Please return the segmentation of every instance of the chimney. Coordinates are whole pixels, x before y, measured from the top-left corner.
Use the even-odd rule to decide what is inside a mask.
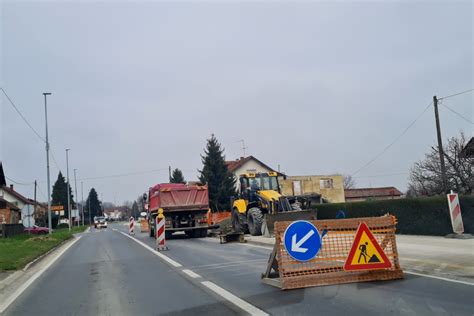
[[[14,190],[14,185],[12,184],[10,184],[10,189],[13,190]]]

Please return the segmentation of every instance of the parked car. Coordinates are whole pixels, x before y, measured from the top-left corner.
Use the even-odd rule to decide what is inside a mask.
[[[24,232],[26,233],[35,234],[47,234],[49,233],[49,229],[46,227],[42,227],[35,225],[31,226],[33,227],[28,228],[24,228]]]

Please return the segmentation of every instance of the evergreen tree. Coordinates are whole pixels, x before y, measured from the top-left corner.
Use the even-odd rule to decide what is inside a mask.
[[[134,216],[132,217],[137,218],[139,215],[139,209],[137,201],[134,201],[131,209],[131,216]]]
[[[173,170],[172,175],[170,179],[170,183],[186,183],[186,182],[183,175],[181,170],[177,168]]]
[[[235,195],[235,178],[232,173],[229,172],[225,163],[224,149],[221,146],[216,137],[212,133],[211,138],[207,139],[207,144],[203,155],[201,155],[203,166],[199,179],[202,184],[207,184],[209,192],[209,200],[211,208],[215,211],[229,209],[230,197]]]
[[[96,191],[93,187],[90,191],[87,199],[85,205],[87,209],[87,216],[85,215],[87,218],[89,214],[90,213],[92,221],[95,216],[102,216],[102,205],[101,201],[98,200],[98,196]]]
[[[67,204],[68,199],[67,196],[67,188],[68,186],[64,177],[60,171],[57,180],[53,186],[52,195],[52,202],[51,200],[52,205],[62,205],[64,209],[64,215],[67,219],[69,215]],[[71,187],[69,184],[70,201],[71,205],[71,209],[75,208],[74,196],[73,196]]]

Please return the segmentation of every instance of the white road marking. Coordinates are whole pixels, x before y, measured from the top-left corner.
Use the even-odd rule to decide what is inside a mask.
[[[120,231],[121,234],[131,239],[144,247],[148,250],[174,267],[182,267],[182,265],[176,261],[168,257],[157,251],[141,241],[125,233]]]
[[[4,302],[0,303],[0,314],[4,312],[9,305],[13,302],[43,273],[54,263],[71,247],[82,237],[80,236],[75,238],[72,242],[67,245],[62,249],[47,263],[38,271],[34,274],[14,292],[11,296],[7,298]]]
[[[182,272],[186,274],[192,278],[200,278],[201,276],[191,270],[187,269],[183,269]]]
[[[270,315],[263,311],[238,297],[226,290],[212,282],[208,281],[204,281],[200,283],[202,284],[217,294],[238,307],[251,315]]]
[[[406,271],[405,269],[404,273],[420,276],[430,278],[446,281],[456,283],[467,285],[474,286],[474,283],[469,282],[465,281],[458,280],[452,279],[436,276],[426,274],[416,273],[418,272]]]

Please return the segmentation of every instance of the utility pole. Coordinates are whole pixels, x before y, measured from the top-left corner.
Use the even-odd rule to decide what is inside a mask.
[[[71,214],[70,193],[70,188],[69,175],[68,156],[68,151],[71,149],[65,149],[66,153],[67,172],[67,204],[69,224],[69,231],[71,231],[71,224],[72,219]]]
[[[52,94],[50,93],[43,93],[44,97],[45,115],[45,123],[46,139],[45,137],[46,143],[46,150],[47,172],[47,191],[48,197],[47,195],[48,201],[48,224],[49,234],[52,234],[52,229],[51,208],[51,194],[50,179],[50,175],[49,154],[49,142],[48,133],[48,129],[47,102],[47,96]]]
[[[89,221],[89,227],[91,224],[91,216],[90,201],[90,194],[89,192],[88,201],[88,205]]]
[[[440,160],[442,179],[443,190],[446,194],[447,192],[447,186],[446,171],[442,141],[441,131],[439,118],[438,107],[438,100],[436,96],[433,96],[433,100],[435,115],[437,133],[438,149]]]
[[[35,201],[34,207],[33,214],[36,212],[37,208],[37,182],[35,179],[34,184],[34,203]],[[30,217],[28,217],[29,222],[30,221]]]
[[[76,209],[78,213],[78,205],[77,200],[78,202],[77,187],[76,174],[76,170],[78,169],[73,169],[74,173],[75,189],[76,205]],[[79,221],[77,221],[77,226],[79,226]]]
[[[82,221],[82,226],[84,226],[84,207],[83,190],[83,181],[81,181],[81,207],[82,215],[81,213]]]
[[[169,182],[171,182],[171,166],[169,166]]]

